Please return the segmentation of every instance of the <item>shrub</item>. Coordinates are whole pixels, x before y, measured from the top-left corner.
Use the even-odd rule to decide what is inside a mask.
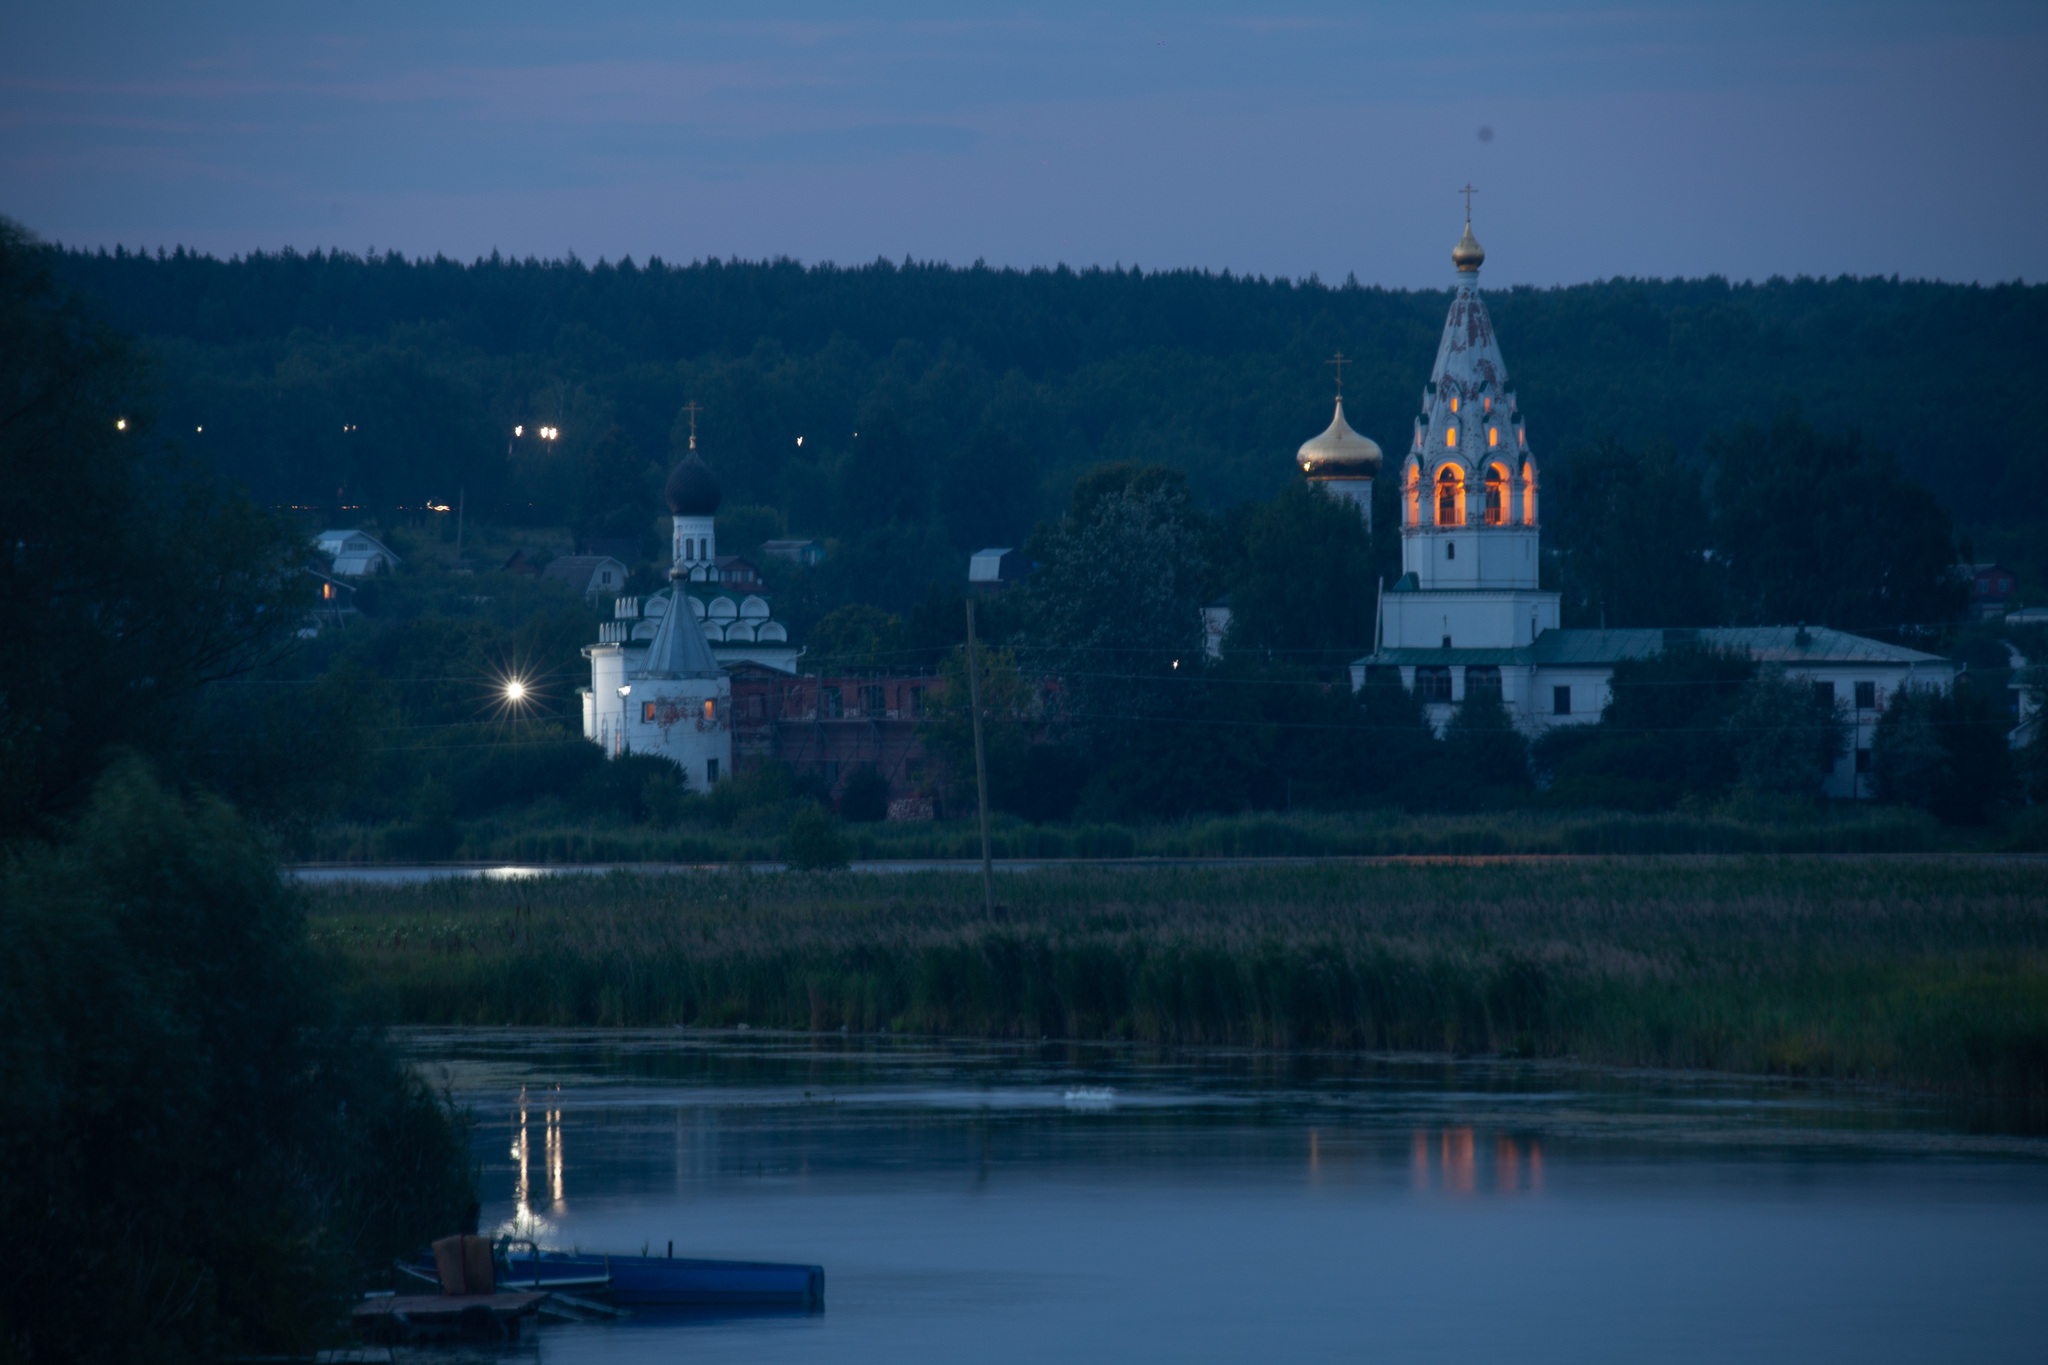
[[[841,815],[848,821],[870,823],[886,820],[891,787],[885,776],[875,764],[862,764],[849,773],[843,785],[839,805]]]
[[[806,803],[791,820],[785,834],[785,859],[793,869],[806,871],[845,868],[850,860],[850,851],[836,821],[824,807],[815,803]]]

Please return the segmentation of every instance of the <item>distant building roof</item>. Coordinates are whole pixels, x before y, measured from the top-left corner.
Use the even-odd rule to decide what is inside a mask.
[[[996,547],[979,550],[970,559],[968,579],[971,584],[1002,584],[1020,580],[1028,574],[1029,569],[1018,550],[1006,547]]]
[[[627,577],[626,566],[614,557],[602,555],[576,555],[559,557],[551,561],[541,573],[542,578],[564,583],[579,593],[589,594],[623,590]]]
[[[763,542],[758,548],[762,555],[804,564],[817,564],[825,558],[823,548],[817,541],[809,539],[779,539]]]
[[[374,573],[385,563],[396,565],[402,559],[376,538],[361,529],[324,529],[315,539],[316,548],[333,558],[335,574],[346,576],[363,576]]]

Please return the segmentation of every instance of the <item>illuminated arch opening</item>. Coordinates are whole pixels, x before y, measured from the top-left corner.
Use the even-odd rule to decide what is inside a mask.
[[[1465,480],[1463,472],[1458,466],[1446,464],[1440,471],[1436,479],[1436,524],[1440,526],[1461,526],[1465,524]]]
[[[1536,525],[1537,497],[1536,473],[1532,461],[1525,461],[1522,466],[1522,524],[1532,526]]]
[[[1405,520],[1407,525],[1416,526],[1420,525],[1420,505],[1419,498],[1420,480],[1418,467],[1412,461],[1406,468],[1404,492],[1405,500]]]
[[[1505,525],[1511,520],[1512,496],[1510,474],[1505,466],[1496,463],[1488,466],[1485,476],[1485,524],[1491,526]]]

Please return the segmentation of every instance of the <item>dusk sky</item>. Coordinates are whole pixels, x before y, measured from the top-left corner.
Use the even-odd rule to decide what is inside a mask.
[[[866,7],[466,4],[13,4],[0,21],[0,212],[65,245],[191,246],[219,254],[284,247],[584,257],[893,259],[1198,267],[1406,286],[1443,284],[1468,180],[1490,285],[1669,275],[1886,274],[1982,282],[2048,277],[2048,6],[2037,4],[1521,4],[1474,1],[1424,6]]]

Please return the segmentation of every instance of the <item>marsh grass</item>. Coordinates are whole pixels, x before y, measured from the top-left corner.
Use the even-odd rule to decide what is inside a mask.
[[[953,872],[613,875],[506,882],[441,881],[406,887],[329,886],[311,892],[315,938],[348,958],[401,1019],[420,1023],[731,1026],[1063,1038],[1578,1057],[1600,1063],[1853,1078],[2048,1102],[2048,865],[1927,858],[1737,857],[1164,869],[1069,868],[1005,876],[997,918],[982,913],[978,878]]]
[[[1920,852],[1950,848],[1958,837],[1921,812],[1896,808],[1777,809],[1657,814],[1534,811],[1412,816],[1396,812],[1260,814],[1134,827],[1103,824],[1035,825],[999,817],[991,840],[996,858],[1056,858],[1455,855],[1508,854],[1666,854]],[[779,832],[610,822],[565,823],[504,817],[471,821],[436,855],[453,859],[564,863],[599,862],[716,862],[778,859],[787,852]],[[979,859],[979,830],[971,820],[846,825],[845,834],[856,859]],[[393,862],[422,857],[416,830],[409,826],[334,826],[314,832],[303,850],[310,859],[328,862]]]

